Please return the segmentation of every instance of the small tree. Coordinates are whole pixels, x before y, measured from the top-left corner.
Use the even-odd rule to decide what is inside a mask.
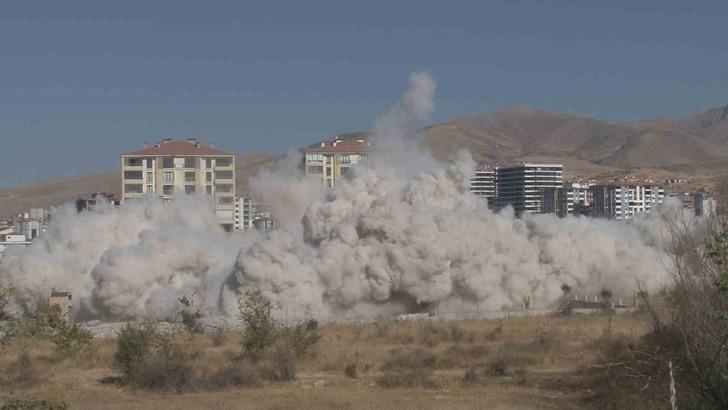
[[[272,301],[260,293],[260,291],[255,290],[253,291],[247,291],[244,298],[239,301],[239,318],[245,323],[245,331],[243,336],[242,345],[245,352],[253,361],[258,360],[266,349],[274,343],[276,338],[276,324],[272,317],[272,312],[274,305]]]
[[[185,296],[178,299],[178,300],[183,307],[182,308],[179,313],[180,318],[186,330],[192,333],[203,333],[204,329],[199,321],[202,317],[202,314],[199,309],[195,309],[193,301]]]

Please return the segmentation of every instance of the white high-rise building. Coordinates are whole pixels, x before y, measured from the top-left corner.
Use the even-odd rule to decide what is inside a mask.
[[[592,215],[598,217],[603,217],[620,220],[628,220],[640,213],[649,213],[654,208],[663,202],[664,198],[664,191],[660,186],[654,185],[599,185],[591,187],[593,203]]]

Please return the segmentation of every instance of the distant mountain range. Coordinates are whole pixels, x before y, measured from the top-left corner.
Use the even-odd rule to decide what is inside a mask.
[[[607,178],[629,174],[653,177],[678,175],[693,179],[697,185],[710,185],[716,178],[728,175],[728,105],[711,109],[683,118],[656,118],[637,122],[612,123],[580,114],[546,112],[527,108],[509,108],[498,112],[462,118],[425,128],[416,136],[422,146],[439,159],[451,158],[459,149],[468,149],[477,161],[494,162],[527,160],[536,161],[554,161],[564,163],[567,177]],[[0,190],[0,219],[32,207],[47,207],[97,191],[118,192],[120,188],[120,174],[112,172],[51,180],[20,187]],[[248,178],[256,174],[262,167],[274,165],[278,157],[266,154],[246,154],[237,158],[239,192],[245,192]]]

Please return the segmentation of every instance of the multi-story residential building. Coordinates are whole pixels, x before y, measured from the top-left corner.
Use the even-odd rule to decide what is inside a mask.
[[[717,207],[717,200],[703,193],[697,193],[693,195],[694,203],[694,210],[696,216],[705,216],[707,217],[714,213]]]
[[[116,207],[120,205],[120,200],[117,195],[118,194],[112,193],[98,192],[92,194],[87,197],[78,198],[76,201],[76,208],[77,212],[88,211],[92,211],[100,206],[111,206]]]
[[[322,142],[318,145],[307,148],[303,150],[303,164],[306,175],[313,175],[320,176],[323,185],[330,188],[335,187],[341,179],[349,170],[351,166],[368,157],[369,144],[367,140],[363,138],[340,138],[338,137],[326,142]]]
[[[165,202],[173,199],[176,194],[202,194],[210,196],[214,204],[214,208],[222,226],[227,231],[232,231],[234,227],[234,213],[236,192],[235,173],[235,156],[231,154],[203,145],[194,139],[182,140],[165,139],[161,143],[122,155],[122,199],[126,200],[141,197],[145,195],[155,195],[161,197]]]
[[[593,204],[592,215],[596,217],[602,217],[620,220],[628,220],[640,213],[649,213],[655,207],[663,202],[664,198],[664,191],[661,187],[654,185],[596,185],[591,187]]]
[[[250,197],[236,197],[235,216],[235,229],[239,230],[256,229],[265,232],[272,230],[275,226],[275,222],[271,211],[266,209],[266,206],[257,203]]]
[[[517,165],[499,166],[496,170],[496,196],[493,208],[501,209],[509,205],[513,207],[514,211],[519,215],[524,212],[535,213],[541,213],[542,191],[546,189],[554,189],[563,187],[562,177],[563,165],[557,164],[522,163]]]
[[[235,230],[245,230],[254,228],[253,222],[256,212],[257,205],[256,204],[251,197],[235,197],[235,211],[234,215],[235,223]]]
[[[562,217],[569,215],[584,215],[588,214],[587,210],[591,208],[591,184],[577,183],[570,183],[561,188],[545,188],[541,190],[541,213],[555,213]]]
[[[497,195],[497,189],[496,178],[497,168],[488,165],[480,164],[477,169],[475,175],[471,178],[470,187],[471,192],[477,197],[485,201],[485,205],[492,204]]]

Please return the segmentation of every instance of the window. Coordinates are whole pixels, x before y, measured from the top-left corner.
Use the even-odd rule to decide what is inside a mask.
[[[212,187],[211,185],[207,185],[206,188],[206,194],[208,195],[212,195]]]
[[[146,182],[148,183],[152,183],[153,181],[153,172],[147,172],[147,178]]]
[[[194,194],[196,190],[194,185],[188,185],[186,186],[185,187],[185,193],[188,194]]]
[[[332,173],[332,169],[331,167],[327,167],[325,168],[326,174],[324,174],[328,177],[330,177]]]
[[[187,171],[189,172],[185,172],[185,182],[195,182],[196,178],[196,173],[193,171],[191,172]]]
[[[146,159],[146,168],[148,169],[152,169],[153,167],[153,161],[150,157],[149,159]]]
[[[217,203],[220,205],[231,205],[233,202],[233,198],[231,197],[219,197],[221,198],[217,198]]]
[[[232,164],[232,160],[229,158],[217,158],[216,161],[216,166],[219,167],[230,167]]]
[[[146,188],[146,192],[154,192],[154,188],[153,185],[147,185]]]
[[[350,156],[347,154],[343,155],[340,155],[340,163],[345,164],[350,164],[351,162]]]
[[[315,165],[313,166],[309,166],[308,169],[308,174],[323,174],[323,166],[319,165]]]
[[[163,179],[164,183],[173,183],[174,181],[174,173],[170,171],[165,171],[163,174]]]
[[[206,168],[210,169],[213,168],[212,163],[212,159],[208,158],[206,159],[205,160]]]
[[[170,169],[170,168],[174,168],[174,161],[172,157],[167,157],[163,158],[163,168]]]
[[[228,180],[233,178],[233,172],[231,171],[217,171],[215,174],[216,179],[228,179]]]
[[[222,185],[218,185],[216,191],[219,192],[224,193],[228,193],[232,192],[232,185],[226,184]]]
[[[143,185],[141,184],[125,184],[125,193],[142,193],[143,191]]]
[[[142,158],[125,158],[125,165],[128,166],[142,166]]]
[[[212,172],[206,172],[206,182],[212,182]]]
[[[184,167],[187,168],[195,168],[195,158],[193,157],[189,157],[184,159]]]
[[[124,179],[141,180],[142,178],[142,171],[125,171],[124,174]]]
[[[163,188],[163,195],[173,195],[173,186],[169,185],[164,185]]]
[[[342,176],[347,174],[349,172],[350,168],[351,167],[341,167],[340,170],[340,172]]]
[[[306,155],[307,161],[322,161],[323,159],[323,154],[314,154],[310,153]]]

